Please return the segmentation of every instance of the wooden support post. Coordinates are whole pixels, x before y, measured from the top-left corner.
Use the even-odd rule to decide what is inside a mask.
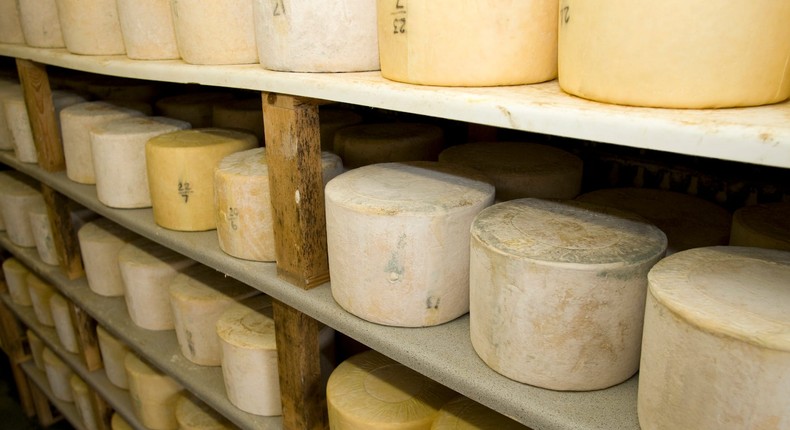
[[[38,421],[41,427],[46,428],[63,419],[63,416],[59,414],[53,414],[53,409],[47,397],[34,383],[30,385],[35,408],[35,413],[38,417]]]
[[[308,289],[328,281],[329,277],[326,238],[326,228],[322,174],[318,105],[317,101],[271,93],[262,93],[267,158],[273,214],[277,267],[279,276],[300,287]]]
[[[273,309],[278,357],[278,366],[283,415],[283,428],[287,430],[323,430],[329,427],[326,409],[326,398],[320,371],[319,325],[317,321],[281,302],[273,299]]]
[[[21,405],[27,416],[33,416],[35,412],[34,400],[32,396],[31,385],[28,380],[27,376],[21,368],[20,364],[30,359],[30,355],[26,346],[27,342],[24,330],[19,322],[4,302],[0,300],[0,329],[6,352],[9,358],[13,376],[16,384]]]
[[[100,353],[96,331],[96,321],[83,310],[73,303],[70,303],[70,311],[71,319],[74,325],[78,345],[80,354],[86,367],[89,371],[93,371],[102,368],[103,365]]]
[[[81,256],[77,234],[71,215],[71,208],[73,204],[71,200],[56,191],[49,186],[42,183],[41,188],[47,210],[53,237],[53,241],[61,267],[68,279],[75,279],[84,275],[84,269],[82,263]]]
[[[28,60],[16,59],[17,69],[23,89],[31,128],[36,148],[39,166],[47,171],[59,171],[65,169],[65,161],[58,123],[53,102],[48,76],[45,65]]]
[[[108,404],[94,389],[90,389],[90,398],[93,410],[94,416],[92,417],[98,430],[111,430],[111,419],[113,412],[112,408]],[[85,419],[90,419],[86,417]]]

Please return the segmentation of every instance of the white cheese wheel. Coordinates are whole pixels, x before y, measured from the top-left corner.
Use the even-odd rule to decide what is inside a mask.
[[[142,424],[152,430],[174,430],[178,428],[175,413],[175,405],[183,389],[175,380],[151,367],[133,354],[129,352],[124,361],[129,383],[129,392],[136,415]]]
[[[213,106],[230,100],[234,97],[231,93],[223,92],[199,92],[176,95],[162,98],[156,101],[155,106],[157,111],[160,115],[189,122],[193,128],[203,128],[212,126]]]
[[[212,105],[212,123],[214,127],[237,129],[243,130],[253,134],[258,138],[259,142],[264,142],[264,137],[262,104],[262,100],[260,97],[234,100],[220,101]]]
[[[55,398],[65,402],[73,402],[73,395],[69,381],[73,373],[70,367],[65,363],[49,349],[45,348],[42,354],[45,368],[45,373],[47,377],[52,394]]]
[[[35,242],[37,251],[40,258],[44,263],[51,265],[59,265],[57,250],[55,248],[47,207],[43,200],[36,204],[30,209],[29,214],[31,229]]]
[[[49,299],[50,309],[58,338],[62,346],[68,351],[72,353],[79,353],[79,348],[77,338],[70,312],[70,302],[59,294],[53,294]]]
[[[382,75],[388,79],[417,84],[455,86],[487,86],[528,84],[554,79],[557,74],[557,21],[558,8],[556,0],[493,0],[482,2],[478,0],[438,0],[430,1],[378,0],[378,36]]]
[[[112,414],[111,423],[111,430],[133,430],[133,427],[119,414],[116,412]]]
[[[65,44],[68,51],[74,54],[91,55],[114,55],[125,54],[125,48],[118,17],[116,0],[56,0],[59,19]]]
[[[228,0],[207,2],[202,0],[172,0],[174,24],[179,53],[185,62],[193,64],[246,64],[259,62],[256,44],[252,0]]]
[[[139,236],[107,219],[101,218],[83,225],[78,231],[78,236],[84,268],[89,288],[98,295],[109,297],[122,296],[124,292],[123,282],[118,263],[118,255],[122,247]]]
[[[604,102],[629,105],[674,108],[710,108],[759,105],[778,102],[790,97],[790,25],[790,3],[772,0],[726,3],[712,9],[706,0],[631,1],[626,8],[620,0],[591,1],[583,0],[561,0],[559,50],[559,82],[562,90],[578,96]]]
[[[21,23],[18,5],[19,2],[15,0],[0,0],[0,43],[17,44],[25,44],[25,41]]]
[[[470,272],[470,334],[473,347],[484,362],[494,370],[516,381],[554,390],[594,390],[608,387],[630,378],[638,369],[642,322],[648,271],[665,253],[666,237],[659,229],[638,216],[610,208],[573,201],[554,201],[534,199],[518,199],[492,206],[479,214],[472,225]]]
[[[431,426],[431,430],[529,430],[529,428],[470,399],[463,396],[459,396],[443,405],[436,419]]]
[[[117,0],[117,4],[119,19],[127,56],[132,59],[143,60],[162,60],[179,58],[171,9],[170,0]]]
[[[127,346],[108,333],[103,327],[97,325],[96,329],[98,342],[99,346],[105,373],[109,381],[114,385],[123,389],[127,389],[129,385],[124,363],[127,354],[132,355]]]
[[[40,184],[23,174],[12,173],[7,175],[0,185],[0,208],[8,237],[13,244],[22,247],[35,247],[36,245],[31,226],[29,214],[30,208],[43,202],[43,197],[38,188]]]
[[[479,170],[492,180],[496,188],[496,198],[501,201],[530,197],[554,199],[569,199],[577,196],[581,188],[583,163],[580,158],[564,150],[546,145],[523,142],[478,142],[454,146],[446,149],[439,155],[439,161],[464,165]]]
[[[197,364],[207,366],[219,366],[221,350],[220,342],[216,332],[216,323],[224,311],[235,302],[244,300],[259,294],[258,291],[209,267],[198,265],[186,269],[174,278],[169,289],[176,333],[181,352],[187,359]]]
[[[29,329],[25,331],[30,347],[31,353],[35,365],[40,371],[45,371],[45,368],[43,360],[43,352],[45,348],[44,342],[32,331]]]
[[[196,262],[143,237],[122,247],[118,255],[118,262],[124,285],[126,303],[129,314],[133,322],[140,327],[150,330],[170,330],[174,328],[173,319],[169,296],[169,285],[179,272]]]
[[[145,144],[151,138],[166,133],[190,128],[189,122],[163,117],[149,117],[139,116],[113,120],[96,126],[90,132],[90,141],[94,165],[97,199],[105,205],[116,208],[136,208],[151,207],[151,202],[146,169]]]
[[[220,249],[235,257],[257,261],[275,261],[275,248],[272,206],[270,202],[269,174],[265,148],[256,148],[250,150],[234,153],[224,158],[214,171],[215,201],[217,219],[216,223]],[[344,168],[339,156],[326,152],[322,152],[322,174],[324,184],[342,172]]]
[[[54,327],[54,322],[50,305],[50,298],[57,293],[53,286],[44,281],[33,273],[29,273],[26,279],[31,301],[36,318],[41,324],[49,327]]]
[[[495,189],[480,173],[462,166],[427,162],[377,164],[349,171],[330,181],[325,190],[329,264],[332,277],[332,295],[339,305],[356,316],[379,324],[414,327],[437,325],[456,318],[469,310],[468,282],[469,244],[469,228],[478,212],[493,203]]]
[[[1,263],[5,280],[11,300],[15,304],[21,306],[32,306],[31,298],[27,283],[27,277],[30,272],[26,266],[13,257],[9,257]]]
[[[86,430],[98,430],[98,428],[94,413],[93,405],[91,399],[91,391],[85,382],[77,375],[73,374],[69,381],[73,396],[74,401],[78,414],[82,421]]]
[[[444,134],[441,128],[435,125],[415,123],[384,123],[380,124],[366,124],[347,127],[337,131],[334,138],[334,152],[341,156],[346,167],[353,168],[377,163],[411,161],[436,161],[441,150],[444,140]]]
[[[21,1],[17,1],[24,38],[27,45],[40,48],[63,48],[65,45],[62,33],[56,4],[56,0],[25,0]]]
[[[6,117],[4,104],[6,99],[22,94],[22,88],[18,83],[5,81],[0,81],[0,150],[8,150],[13,149],[13,136],[9,127],[10,127]]]
[[[637,403],[641,429],[688,429],[711,430],[729,429],[790,428],[788,372],[790,361],[790,252],[743,247],[711,247],[693,249],[675,254],[658,263],[648,274],[649,290],[647,300]]]
[[[749,206],[738,209],[733,215],[730,241],[729,245],[740,246],[747,246],[776,249],[790,251],[790,202]]]
[[[322,151],[334,151],[334,136],[339,129],[350,126],[359,124],[363,122],[363,117],[355,112],[349,110],[332,108],[334,109],[320,109],[319,113],[320,135]]]
[[[177,421],[179,426],[179,430],[229,430],[237,428],[221,415],[212,409],[206,404],[190,395],[184,394],[176,401],[175,412]]]
[[[262,66],[267,69],[294,72],[347,72],[379,70],[379,63],[376,18],[376,3],[369,0],[331,0],[318,3],[307,0],[284,1],[254,0],[254,13],[258,52]]]
[[[233,153],[257,147],[257,138],[251,134],[233,130],[214,128],[176,131],[151,138],[146,144],[146,158],[148,178],[155,222],[165,228],[182,231],[203,231],[217,228],[214,201],[214,169],[224,157]]]
[[[442,405],[457,395],[453,391],[375,351],[371,350],[354,356],[340,364],[330,376],[327,388],[327,404],[330,428],[334,430],[389,429],[410,430],[429,430]]]

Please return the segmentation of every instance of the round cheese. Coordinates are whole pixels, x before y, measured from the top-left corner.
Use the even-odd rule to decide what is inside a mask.
[[[116,412],[112,414],[111,423],[111,430],[133,430],[133,427],[121,416]]]
[[[638,369],[642,322],[648,271],[665,253],[666,237],[659,229],[638,216],[604,207],[572,201],[553,201],[534,199],[518,199],[493,206],[479,214],[472,225],[470,272],[470,336],[475,351],[488,366],[512,380],[554,390],[597,390],[617,384],[631,377]]]
[[[557,76],[557,18],[558,8],[556,0],[505,1],[453,0],[408,2],[404,0],[378,0],[378,38],[382,74],[385,78],[403,82],[428,85],[472,86],[516,85],[548,81]]]
[[[442,129],[435,125],[415,123],[384,123],[382,124],[369,124],[347,127],[337,131],[334,140],[334,152],[342,157],[346,168],[354,168],[377,163],[411,161],[435,161],[441,151],[444,139]]]
[[[275,246],[272,208],[270,202],[269,174],[265,148],[256,148],[229,155],[220,162],[214,172],[215,202],[217,219],[216,223],[220,249],[235,257],[257,261],[275,261]],[[322,152],[322,172],[324,184],[342,172],[342,162],[338,156],[327,152]]]
[[[559,50],[559,82],[562,90],[578,96],[604,102],[641,106],[676,108],[712,108],[759,105],[778,102],[790,97],[790,68],[787,63],[790,52],[790,3],[765,0],[746,2],[731,2],[711,10],[706,0],[630,1],[627,8],[618,0],[591,2],[584,0],[561,0]]]
[[[98,430],[91,398],[91,392],[85,382],[77,375],[73,374],[69,381],[76,409],[84,425],[86,430]]]
[[[38,188],[40,184],[22,174],[9,174],[0,185],[0,208],[9,240],[14,244],[21,247],[35,247],[36,245],[31,226],[29,212],[31,208],[43,202],[43,197]]]
[[[329,264],[332,277],[332,295],[339,305],[356,316],[379,324],[414,327],[437,325],[456,318],[469,310],[468,286],[469,228],[478,212],[493,203],[495,189],[479,172],[460,166],[427,162],[377,164],[349,171],[330,181],[325,190]]]
[[[69,301],[59,294],[53,294],[49,300],[50,309],[58,338],[62,346],[68,351],[72,353],[79,353],[79,348],[77,338],[69,309],[70,305]]]
[[[118,0],[117,5],[120,25],[127,55],[130,59],[145,60],[162,60],[179,58],[171,9],[169,0]]]
[[[359,124],[363,122],[362,116],[350,110],[338,109],[319,109],[320,136],[322,151],[334,151],[334,136],[339,129],[350,126]]]
[[[132,404],[136,414],[142,424],[152,430],[174,430],[178,428],[175,413],[175,405],[183,389],[178,383],[168,376],[149,366],[132,353],[126,355],[124,362],[128,377],[129,385],[129,392],[132,399]]]
[[[227,129],[207,128],[208,129],[183,130],[157,136],[146,142],[146,159],[149,184],[155,222],[165,228],[182,231],[201,231],[216,229],[216,218],[214,202],[214,169],[224,157],[233,153],[257,147],[257,138],[251,134]]]
[[[0,81],[0,150],[8,150],[13,149],[13,136],[11,132],[9,123],[6,118],[5,109],[4,105],[6,100],[22,94],[22,88],[18,83],[5,81]]]
[[[17,44],[25,44],[25,41],[20,18],[18,3],[18,1],[8,0],[0,1],[0,43]]]
[[[29,329],[26,330],[26,334],[35,366],[41,371],[45,371],[45,368],[43,360],[43,352],[45,348],[44,342],[32,331]]]
[[[73,402],[74,399],[69,380],[73,374],[72,370],[58,357],[49,349],[45,348],[42,354],[43,362],[44,360],[45,371],[49,384],[52,393],[55,398],[65,402]]]
[[[645,430],[668,429],[786,428],[790,426],[787,410],[790,388],[787,378],[790,359],[790,252],[742,247],[709,247],[680,252],[661,261],[650,272],[637,403],[640,426]]]
[[[169,285],[179,272],[195,263],[194,261],[143,237],[122,247],[118,255],[118,263],[124,285],[127,309],[133,322],[140,327],[150,330],[170,330],[174,328],[173,318],[169,300]]]
[[[234,129],[239,129],[254,134],[260,142],[264,141],[262,102],[260,97],[234,100],[220,101],[212,105],[212,124],[216,127]]]
[[[25,41],[27,45],[40,48],[61,48],[65,47],[56,5],[56,0],[26,0],[17,2],[19,9],[20,19]]]
[[[790,202],[749,206],[738,209],[734,214],[732,221],[731,235],[729,244],[736,246],[746,246],[776,249],[790,251]]]
[[[37,320],[43,325],[50,327],[54,327],[54,322],[50,305],[50,298],[57,293],[51,285],[44,281],[31,272],[26,278],[32,306]]]
[[[35,242],[37,251],[40,258],[44,263],[51,265],[59,265],[57,250],[55,248],[48,212],[46,205],[42,199],[39,203],[33,206],[30,210],[29,214],[31,229]]]
[[[306,1],[282,1],[254,0],[254,15],[259,59],[263,67],[272,70],[295,72],[347,72],[379,70],[376,18],[376,3],[368,0],[334,0],[317,3]]]
[[[371,350],[354,356],[340,364],[330,377],[327,388],[327,404],[330,428],[334,430],[357,430],[373,428],[380,429],[429,430],[442,405],[457,395],[453,391],[375,351]]]
[[[443,405],[438,416],[431,426],[431,430],[477,430],[496,429],[519,430],[529,430],[529,428],[518,423],[509,418],[494,411],[470,399],[463,396],[459,396]]]
[[[570,153],[560,149],[545,145],[523,142],[481,142],[459,145],[445,149],[439,156],[439,161],[464,165],[479,170],[492,180],[496,189],[496,198],[501,201],[530,197],[554,199],[570,199],[576,197],[580,191],[583,171],[583,163],[581,159]]]
[[[98,295],[109,297],[122,296],[124,292],[123,282],[118,263],[118,255],[122,247],[139,236],[107,219],[101,218],[84,225],[78,232],[78,236],[84,268],[89,288]]]
[[[27,277],[30,272],[26,266],[13,257],[9,257],[2,262],[2,267],[5,280],[11,300],[15,304],[21,306],[32,306],[30,294],[27,283]]]
[[[258,62],[258,55],[256,45],[252,0],[227,0],[219,2],[206,2],[202,0],[172,0],[172,4],[176,38],[179,52],[184,61],[193,64],[245,64]]]
[[[213,107],[216,104],[233,99],[232,93],[222,92],[199,92],[171,96],[162,98],[156,101],[155,106],[158,113],[164,116],[189,122],[195,128],[203,128],[212,126]]]
[[[231,424],[222,416],[202,402],[192,396],[184,394],[180,396],[176,403],[175,410],[176,418],[179,426],[179,430],[231,430],[237,428]]]
[[[165,117],[129,117],[106,122],[95,127],[90,132],[90,138],[94,167],[97,197],[99,201],[110,207],[119,208],[142,208],[151,206],[151,201],[146,170],[145,145],[149,139],[162,134],[190,128],[189,123]]]
[[[125,49],[115,0],[57,0],[56,4],[64,41],[68,51],[74,54],[91,55],[117,55],[125,53]]]
[[[108,379],[112,384],[120,388],[125,389],[129,387],[127,374],[126,373],[124,362],[127,355],[132,355],[126,345],[112,336],[102,326],[97,326],[96,328],[99,347],[105,372]]]

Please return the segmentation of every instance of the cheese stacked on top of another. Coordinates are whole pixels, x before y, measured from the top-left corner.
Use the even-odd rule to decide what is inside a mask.
[[[73,373],[70,367],[65,363],[49,349],[45,348],[42,354],[43,362],[44,360],[45,371],[51,391],[55,398],[67,402],[73,402],[74,398],[70,384],[70,379]]]
[[[56,0],[25,0],[17,2],[19,9],[20,19],[25,41],[27,45],[40,48],[62,48],[66,46],[63,37],[56,4]]]
[[[27,277],[27,284],[34,313],[38,321],[43,325],[50,327],[55,327],[50,304],[50,299],[53,295],[57,294],[55,288],[31,272]]]
[[[116,0],[57,0],[56,4],[60,23],[65,45],[68,51],[74,54],[91,55],[116,55],[125,54],[125,48],[118,17]]]
[[[743,207],[736,211],[733,217],[730,241],[729,245],[740,246],[747,246],[776,249],[790,251],[790,202],[783,202]]]
[[[174,430],[178,428],[175,412],[175,407],[183,389],[176,381],[145,363],[133,353],[128,353],[125,358],[124,363],[129,383],[129,392],[134,410],[141,423],[152,430]]]
[[[21,247],[36,247],[35,238],[32,231],[29,214],[31,208],[43,202],[43,196],[38,189],[39,185],[35,180],[15,171],[3,172],[0,182],[0,210],[9,240],[14,244]]]
[[[78,236],[84,268],[89,288],[97,294],[107,297],[123,296],[124,292],[123,281],[118,263],[118,255],[123,246],[137,238],[136,234],[105,218],[101,218],[86,224],[79,229]]]
[[[221,2],[208,2],[201,0],[176,0],[171,2],[177,44],[180,55],[185,62],[193,64],[245,64],[258,62],[258,55],[256,43],[252,0],[229,0]]]
[[[470,399],[463,396],[459,396],[442,406],[438,416],[431,426],[431,430],[486,430],[490,429],[511,430],[530,430],[529,428]]]
[[[334,152],[342,157],[346,168],[354,168],[377,163],[415,161],[436,161],[441,150],[444,140],[444,134],[441,128],[435,125],[415,123],[383,123],[379,124],[366,124],[347,127],[336,131],[334,139]]]
[[[32,306],[31,298],[27,281],[27,277],[31,272],[17,259],[10,257],[3,261],[2,267],[5,280],[11,300],[15,304],[21,306]]]
[[[97,337],[104,367],[108,380],[114,385],[123,389],[128,389],[128,379],[124,365],[124,361],[127,354],[131,354],[127,346],[123,343],[112,336],[102,326],[96,326]]]
[[[77,338],[71,316],[70,309],[70,302],[59,294],[53,294],[49,299],[49,305],[57,335],[62,346],[68,351],[72,353],[79,353],[79,346],[77,342]]]
[[[170,0],[116,0],[121,31],[127,55],[130,59],[145,60],[163,60],[180,58],[176,41]]]
[[[199,400],[188,394],[182,394],[176,403],[175,412],[177,421],[179,425],[179,430],[229,430],[237,428],[225,418]]]

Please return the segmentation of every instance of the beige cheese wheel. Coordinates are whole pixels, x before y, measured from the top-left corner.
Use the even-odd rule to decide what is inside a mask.
[[[216,323],[224,311],[235,302],[245,300],[260,293],[256,290],[207,266],[198,265],[186,269],[175,277],[170,285],[170,297],[177,339],[182,353],[187,359],[197,364],[207,366],[219,366],[221,350],[220,342],[216,332]]]
[[[233,153],[257,147],[257,138],[251,134],[233,130],[214,128],[178,131],[157,136],[146,142],[146,159],[149,184],[155,222],[165,228],[182,231],[203,231],[217,228],[214,200],[214,169],[224,157]]]
[[[435,125],[416,123],[384,123],[380,124],[366,124],[347,127],[337,131],[334,138],[334,152],[342,157],[346,168],[355,168],[376,163],[414,161],[436,161],[441,150],[444,140],[444,134],[441,128]]]
[[[56,0],[24,0],[17,2],[19,7],[20,19],[25,41],[27,45],[40,48],[62,48],[66,46],[63,37],[56,4]]]
[[[378,36],[382,75],[387,79],[416,84],[454,86],[487,86],[528,84],[554,79],[557,75],[557,21],[558,8],[556,0],[498,0],[494,1],[464,0],[420,1],[396,0],[378,0]]]
[[[45,368],[43,360],[43,352],[45,348],[44,342],[32,331],[29,329],[25,331],[30,347],[31,353],[35,365],[40,371],[45,371]]]
[[[152,430],[174,430],[178,428],[175,412],[176,403],[183,389],[177,382],[170,377],[149,366],[134,354],[128,353],[124,361],[124,365],[127,373],[129,384],[129,392],[136,415],[142,424]]]
[[[0,80],[0,150],[8,150],[13,149],[13,136],[11,132],[9,124],[6,118],[5,109],[4,105],[6,100],[22,93],[21,85],[15,82]]]
[[[213,109],[216,104],[223,103],[233,99],[233,94],[226,92],[199,92],[176,95],[162,98],[155,102],[156,110],[160,115],[185,121],[190,123],[193,128],[204,128],[213,126],[212,120],[213,114]]]
[[[29,273],[26,279],[31,301],[36,319],[43,325],[50,327],[55,326],[50,305],[50,299],[53,295],[57,294],[55,288],[48,283],[44,281],[33,273]]]
[[[456,396],[453,391],[375,351],[371,350],[354,356],[340,364],[330,376],[327,388],[327,404],[330,427],[334,430],[391,429],[408,430],[429,430],[443,404]]]
[[[18,5],[19,2],[14,0],[0,0],[0,43],[17,44],[25,44],[24,36],[21,23]]]
[[[111,430],[133,430],[133,428],[119,413],[115,412],[112,416],[111,421]]]
[[[32,306],[29,289],[27,283],[27,277],[30,273],[26,266],[13,257],[9,257],[1,263],[5,280],[11,300],[15,304],[21,306]]]
[[[86,430],[98,430],[98,428],[91,398],[91,391],[85,382],[77,375],[73,374],[70,379],[69,382],[73,395],[74,402],[79,416],[84,424]]]
[[[133,322],[140,327],[150,330],[170,330],[174,328],[173,318],[169,295],[169,286],[178,273],[196,262],[145,238],[141,238],[123,246],[118,255],[118,263],[123,281],[128,312]]]
[[[431,426],[431,430],[528,430],[529,428],[474,401],[463,396],[459,396],[443,405],[438,416]]]
[[[49,299],[49,305],[56,332],[61,345],[69,352],[74,353],[79,353],[79,347],[76,334],[70,312],[70,302],[59,294],[53,294]]]
[[[379,70],[379,59],[376,18],[376,3],[369,0],[334,0],[317,3],[309,0],[281,1],[253,0],[258,53],[262,65],[265,69],[294,72],[346,72]]]
[[[114,385],[125,390],[129,387],[128,379],[124,363],[127,354],[131,355],[129,348],[122,342],[118,340],[107,332],[102,326],[96,327],[98,341],[105,373],[109,381]]]
[[[86,224],[79,229],[78,236],[84,268],[89,288],[97,294],[107,297],[123,296],[124,292],[123,280],[118,264],[118,255],[123,246],[137,238],[136,234],[124,228],[105,218],[101,218]]]
[[[175,410],[176,419],[179,425],[179,430],[231,430],[237,428],[227,421],[228,420],[201,401],[188,394],[182,394],[176,403]]]
[[[66,402],[73,402],[74,399],[69,380],[73,374],[72,369],[49,349],[45,348],[42,354],[45,368],[45,373],[47,377],[52,394],[57,399]]]
[[[0,211],[5,225],[8,238],[12,243],[18,246],[31,248],[36,246],[31,226],[29,215],[30,209],[43,201],[43,196],[38,189],[39,183],[23,174],[9,173],[0,185]]]
[[[790,252],[743,247],[708,247],[680,252],[659,262],[648,274],[649,290],[647,300],[637,403],[640,426],[645,430],[668,429],[790,429],[788,372],[790,361]]]
[[[349,171],[330,181],[325,190],[329,264],[332,275],[332,295],[339,305],[356,316],[379,324],[414,327],[437,325],[456,318],[469,310],[468,284],[469,242],[469,228],[478,212],[494,202],[494,187],[478,172],[465,167],[433,162],[375,164]]]
[[[253,8],[253,0],[227,0],[207,2],[202,0],[172,0],[174,24],[179,53],[185,62],[193,64],[246,64],[259,62],[255,36]]]
[[[216,221],[219,245],[223,251],[235,257],[257,261],[275,261],[275,249],[273,219],[273,213],[270,201],[269,174],[265,148],[255,148],[250,150],[234,153],[224,158],[215,169],[214,174]],[[343,166],[339,156],[324,151],[321,155],[323,184],[343,172]]]
[[[106,122],[95,127],[90,132],[91,151],[93,156],[97,199],[108,207],[121,208],[142,208],[151,206],[151,201],[146,170],[145,145],[149,139],[162,134],[190,128],[190,124],[184,121],[163,117],[129,117]]]
[[[29,214],[31,229],[35,242],[37,251],[40,258],[44,263],[51,265],[59,265],[57,250],[55,248],[48,211],[46,205],[43,200],[36,204],[30,209]]]
[[[745,2],[730,2],[711,8],[710,2],[704,0],[632,1],[625,8],[620,0],[610,0],[591,2],[584,0],[561,0],[559,50],[559,84],[564,91],[582,97],[599,101],[628,105],[675,108],[712,108],[759,105],[778,102],[790,97],[790,25],[790,3],[772,0],[760,0]]]
[[[453,146],[446,149],[439,155],[439,161],[464,165],[480,170],[494,182],[497,200],[503,201],[526,197],[557,199],[572,199],[580,193],[583,169],[583,163],[580,158],[564,150],[546,145],[524,142],[477,142]]]
[[[790,251],[790,202],[783,202],[749,206],[738,209],[733,215],[730,240],[729,244],[736,246],[746,246],[767,248]]]
[[[214,127],[234,129],[240,129],[254,134],[260,142],[264,142],[264,137],[262,105],[262,101],[261,97],[222,101],[215,103],[212,107],[212,123]]]
[[[126,54],[115,0],[56,0],[59,19],[66,48],[70,52],[74,54],[91,55],[113,55]]]
[[[342,109],[320,109],[319,113],[320,135],[322,151],[334,151],[334,137],[337,131],[346,127],[359,124],[363,122],[363,117],[353,111]]]
[[[127,56],[132,59],[143,60],[162,60],[179,58],[171,9],[170,0],[117,0],[118,16]]]
[[[518,199],[492,206],[479,214],[472,225],[470,272],[470,334],[473,347],[482,360],[495,371],[517,381],[549,389],[578,391],[602,389],[619,383],[631,377],[638,369],[642,323],[648,271],[665,254],[666,237],[659,229],[636,215],[610,208],[573,201],[554,201],[535,199]]]

